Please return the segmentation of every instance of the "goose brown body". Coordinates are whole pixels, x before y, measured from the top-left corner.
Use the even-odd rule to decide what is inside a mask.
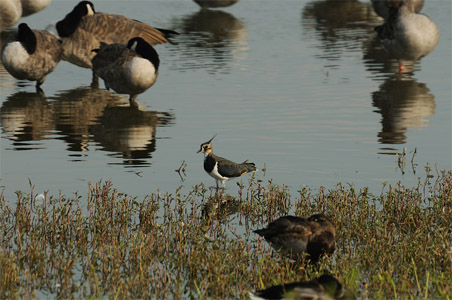
[[[26,23],[21,23],[18,30],[9,37],[2,50],[2,63],[7,71],[13,76],[18,79],[24,79],[37,82],[36,86],[39,87],[44,81],[47,75],[53,71],[61,59],[63,51],[61,43],[54,35],[42,30],[31,30]]]
[[[103,44],[98,50],[92,61],[94,72],[104,80],[107,89],[112,89],[118,93],[126,94],[130,94],[130,105],[136,105],[134,100],[137,95],[142,93],[152,86],[156,81],[158,74],[158,69],[160,61],[157,53],[153,47],[147,43],[142,38],[136,37],[130,40],[127,45],[117,43],[109,45]]]
[[[92,68],[92,59],[95,54],[92,50],[100,47],[101,43],[109,44],[118,43],[125,43],[134,37],[141,37],[150,45],[162,44],[169,42],[169,35],[178,33],[170,30],[158,29],[136,20],[131,19],[121,15],[103,13],[94,11],[94,5],[88,1],[82,1],[62,20],[56,24],[56,30],[63,42],[64,51],[63,60],[66,60],[78,66],[86,68]]]
[[[280,251],[291,256],[296,259],[300,258],[304,253],[308,254],[309,258],[312,262],[316,263],[323,254],[332,254],[335,249],[335,238],[336,232],[333,224],[324,214],[315,214],[308,218],[292,216],[287,216],[281,217],[269,224],[267,228],[257,230],[253,231],[266,239],[275,250]]]

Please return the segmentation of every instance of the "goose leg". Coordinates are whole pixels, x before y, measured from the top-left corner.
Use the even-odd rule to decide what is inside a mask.
[[[130,95],[129,100],[130,106],[132,107],[136,107],[137,109],[138,105],[135,100],[137,96],[138,95]]]
[[[39,80],[36,81],[36,89],[40,89],[41,84],[42,85],[46,78],[46,76],[43,76],[45,77],[39,79]]]
[[[99,87],[99,81],[98,76],[94,71],[93,69],[92,75],[93,73],[91,84],[90,83],[91,88],[98,89]]]
[[[399,63],[399,74],[402,74],[404,70],[404,66],[402,62],[400,60]]]

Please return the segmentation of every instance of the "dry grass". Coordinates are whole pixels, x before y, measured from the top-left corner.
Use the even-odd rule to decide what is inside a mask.
[[[181,195],[181,188],[170,194],[155,193],[143,199],[137,199],[120,193],[108,182],[91,185],[86,196],[56,196],[36,197],[32,187],[29,193],[17,192],[17,199],[0,199],[0,298],[33,298],[46,297],[73,298],[113,298],[200,299],[211,298],[246,299],[248,291],[282,283],[311,279],[325,272],[331,273],[363,299],[413,299],[452,298],[452,174],[449,170],[414,187],[384,186],[380,195],[372,195],[366,189],[357,191],[352,187],[338,186],[332,190],[321,189],[317,192],[305,189],[293,198],[287,188],[252,178],[248,187],[240,186],[235,194],[214,194],[202,185],[196,186],[187,194]],[[265,242],[251,231],[278,217],[289,213],[306,216],[316,212],[324,212],[334,220],[337,229],[338,247],[333,257],[323,259],[317,267],[290,261],[274,252]]]

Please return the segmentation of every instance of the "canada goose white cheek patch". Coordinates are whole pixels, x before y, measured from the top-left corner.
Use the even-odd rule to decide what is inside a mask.
[[[8,44],[5,48],[2,54],[2,62],[6,69],[11,68],[18,69],[26,63],[29,57],[29,55],[20,42],[15,41]]]
[[[91,6],[92,5],[86,4],[87,10],[87,15],[94,15],[94,12]]]

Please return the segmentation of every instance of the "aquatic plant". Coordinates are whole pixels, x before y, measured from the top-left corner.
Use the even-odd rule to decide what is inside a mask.
[[[334,189],[319,188],[316,192],[305,187],[293,197],[286,186],[252,177],[249,184],[216,193],[200,183],[184,194],[181,187],[173,193],[156,192],[142,199],[123,194],[116,190],[110,181],[90,184],[86,195],[36,195],[31,183],[29,192],[16,192],[16,199],[6,199],[3,192],[0,197],[0,298],[17,298],[30,299],[44,297],[73,298],[112,298],[201,299],[210,298],[246,299],[249,291],[289,282],[310,280],[326,273],[332,274],[360,298],[381,299],[413,299],[452,298],[452,171],[442,171],[433,176],[429,171],[426,180],[413,187],[383,185],[380,195],[373,195],[366,188],[357,190],[352,186],[337,185]],[[323,259],[316,266],[293,260],[275,251],[261,238],[252,232],[280,216],[291,214],[306,216],[320,212],[326,213],[334,222],[337,230],[337,249],[332,257]]]

